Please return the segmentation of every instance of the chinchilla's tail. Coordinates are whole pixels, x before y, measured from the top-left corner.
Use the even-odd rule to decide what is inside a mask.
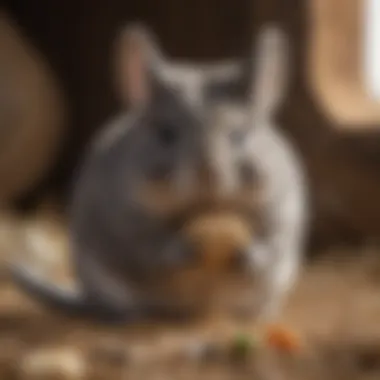
[[[11,264],[10,267],[11,276],[15,283],[27,294],[52,310],[56,310],[70,316],[81,317],[88,317],[103,322],[126,322],[131,320],[137,316],[137,309],[127,309],[129,310],[120,309],[116,310],[107,304],[99,299],[87,296],[85,292],[79,289],[69,289],[44,280],[36,273],[32,271],[24,265],[16,264]]]

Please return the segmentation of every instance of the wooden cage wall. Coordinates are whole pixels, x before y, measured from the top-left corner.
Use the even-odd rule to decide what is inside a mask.
[[[94,131],[117,107],[110,83],[109,62],[110,45],[118,27],[130,20],[146,21],[159,36],[165,49],[171,56],[202,60],[232,57],[240,54],[249,47],[259,26],[268,21],[277,21],[289,35],[292,45],[292,63],[287,97],[278,115],[281,125],[291,140],[300,151],[305,163],[310,181],[313,216],[312,231],[316,242],[339,240],[345,242],[380,236],[380,203],[376,200],[380,192],[380,141],[376,127],[369,131],[362,128],[365,123],[356,118],[346,129],[329,115],[324,106],[332,101],[328,96],[330,90],[322,85],[326,79],[320,71],[325,62],[317,64],[321,51],[326,48],[317,37],[319,25],[315,20],[322,16],[311,0],[238,0],[234,1],[226,0],[164,0],[160,1],[146,0],[125,1],[119,0],[108,0],[106,8],[103,2],[94,0],[62,1],[39,0],[39,1],[10,0],[6,5],[54,67],[61,82],[71,107],[71,121],[68,126],[68,136],[63,153],[42,187],[66,194],[72,177],[73,169],[80,158],[85,144]],[[324,0],[332,5],[332,10],[342,9],[342,0]],[[346,14],[357,6],[355,0],[345,1]],[[351,130],[360,131],[352,135]],[[337,102],[335,109],[341,107]]]

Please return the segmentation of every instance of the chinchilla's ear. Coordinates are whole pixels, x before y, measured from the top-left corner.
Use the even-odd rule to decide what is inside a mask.
[[[133,24],[124,28],[117,39],[115,48],[115,79],[117,91],[123,103],[132,107],[139,106],[147,102],[152,94],[153,76],[155,72],[155,68],[162,64],[164,60],[163,55],[151,31],[144,24]]]
[[[282,100],[284,96],[287,81],[289,52],[288,43],[285,33],[275,26],[270,25],[265,27],[260,31],[256,44],[254,61],[255,62],[253,82],[251,86],[251,102],[254,118],[260,120],[271,118]]]

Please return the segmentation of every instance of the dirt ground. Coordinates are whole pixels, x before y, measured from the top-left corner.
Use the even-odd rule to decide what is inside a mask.
[[[105,379],[227,379],[310,380],[314,379],[349,380],[380,379],[380,250],[368,248],[355,252],[336,249],[324,255],[324,259],[306,268],[284,312],[282,323],[300,334],[303,344],[301,351],[292,354],[259,346],[251,348],[246,355],[238,355],[227,345],[232,335],[242,331],[247,335],[255,332],[253,326],[237,327],[219,318],[211,318],[206,321],[197,321],[192,323],[171,325],[161,323],[124,327],[107,327],[67,318],[47,311],[24,295],[13,286],[6,271],[6,261],[20,253],[26,253],[34,262],[38,261],[56,280],[62,272],[67,279],[67,269],[64,221],[50,211],[37,218],[22,221],[6,213],[0,219],[0,249],[4,264],[1,271],[0,300],[0,379]]]

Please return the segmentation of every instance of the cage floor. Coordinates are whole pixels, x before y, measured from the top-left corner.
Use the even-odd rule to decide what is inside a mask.
[[[301,335],[304,345],[300,352],[291,354],[258,347],[250,352],[243,361],[224,356],[199,354],[202,342],[227,339],[239,329],[219,317],[185,324],[153,324],[107,327],[67,318],[50,312],[26,297],[11,282],[5,269],[1,272],[0,295],[0,379],[210,379],[252,379],[285,380],[308,379],[355,380],[380,378],[380,252],[369,248],[356,251],[339,249],[324,254],[325,259],[306,268],[289,301],[281,322]],[[54,254],[54,260],[61,260],[64,256],[64,222],[59,218],[45,215],[28,220],[19,220],[10,215],[2,216],[0,230],[0,250],[4,259],[22,250],[26,236],[34,236],[34,255],[43,261]],[[246,335],[251,334],[250,326],[246,326]],[[40,252],[38,257],[37,250],[46,251],[45,256]],[[60,269],[67,267],[63,260]]]

